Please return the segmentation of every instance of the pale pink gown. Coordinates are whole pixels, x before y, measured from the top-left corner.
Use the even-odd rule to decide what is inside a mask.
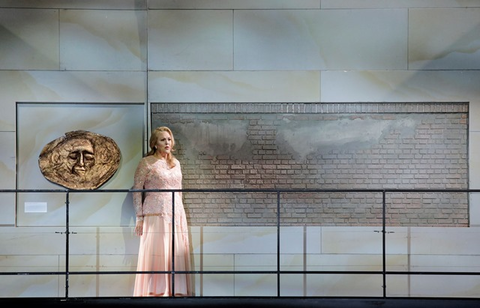
[[[142,203],[142,193],[133,193],[135,211],[137,216],[144,217],[143,234],[140,239],[137,271],[172,271],[172,192],[146,192]],[[165,160],[159,159],[154,156],[146,156],[138,165],[134,179],[134,189],[182,189],[182,175],[180,163],[176,159],[174,168],[170,168]],[[175,252],[174,271],[190,271],[190,254],[187,221],[180,191],[175,193],[175,225],[174,248]],[[134,296],[172,296],[172,274],[137,274],[135,279]],[[190,275],[174,273],[175,281],[174,288],[176,296],[187,296],[192,294]]]

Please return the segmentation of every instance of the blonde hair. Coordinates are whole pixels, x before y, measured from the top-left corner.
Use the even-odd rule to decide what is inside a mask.
[[[175,141],[172,131],[167,127],[163,126],[162,127],[158,127],[152,132],[149,143],[150,149],[151,150],[147,153],[147,157],[155,154],[156,150],[156,145],[161,132],[166,132],[170,135],[171,139],[171,151],[167,156],[166,159],[167,163],[171,168],[175,167],[175,160],[176,160],[172,153],[170,153],[174,151]]]

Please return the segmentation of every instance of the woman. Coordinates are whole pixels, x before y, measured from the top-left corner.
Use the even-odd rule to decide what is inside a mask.
[[[135,232],[140,238],[140,244],[137,271],[188,271],[190,267],[190,258],[187,222],[180,192],[175,192],[174,201],[174,249],[175,259],[172,261],[172,192],[150,192],[146,191],[142,202],[142,192],[135,192],[133,196],[136,215],[136,223]],[[166,127],[160,127],[154,130],[150,139],[150,151],[140,162],[134,175],[134,189],[182,189],[182,175],[179,161],[172,154],[175,143],[173,135],[170,129]],[[172,274],[137,274],[135,279],[134,296],[189,296],[191,292],[188,274],[175,274],[175,283],[172,287]],[[171,291],[174,286],[175,294]]]

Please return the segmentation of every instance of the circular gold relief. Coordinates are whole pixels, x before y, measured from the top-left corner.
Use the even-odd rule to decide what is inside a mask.
[[[41,172],[47,180],[70,189],[87,190],[97,189],[110,179],[115,173],[119,166],[121,155],[119,148],[113,139],[102,135],[86,131],[79,130],[65,133],[65,136],[60,137],[52,141],[45,146],[41,152],[38,161]]]

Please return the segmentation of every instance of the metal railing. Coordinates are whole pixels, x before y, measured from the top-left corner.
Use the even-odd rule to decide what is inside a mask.
[[[298,274],[329,275],[343,274],[360,275],[382,275],[382,297],[387,299],[387,276],[392,275],[407,275],[480,276],[480,272],[452,271],[445,272],[433,271],[387,271],[387,193],[480,193],[480,189],[349,189],[210,189],[154,190],[114,189],[92,190],[48,189],[1,189],[0,194],[7,193],[15,194],[32,193],[42,193],[65,194],[65,231],[56,233],[65,234],[65,271],[30,271],[0,272],[0,276],[27,275],[46,275],[65,276],[65,298],[69,299],[69,280],[71,275],[122,275],[145,274],[171,274],[172,293],[175,294],[175,275],[180,274],[194,275],[199,274],[271,274],[276,275],[276,287],[277,297],[281,297],[281,276]],[[168,192],[172,194],[172,271],[70,271],[70,235],[75,233],[70,231],[70,195],[77,193],[134,193],[137,192]],[[276,195],[276,233],[277,237],[276,246],[276,270],[220,271],[205,270],[175,271],[174,257],[175,253],[175,196],[177,192],[188,193],[268,193]],[[382,270],[373,271],[305,270],[298,271],[282,270],[280,258],[281,254],[281,195],[290,193],[376,193],[382,195],[382,207],[381,230],[375,232],[382,233]]]

